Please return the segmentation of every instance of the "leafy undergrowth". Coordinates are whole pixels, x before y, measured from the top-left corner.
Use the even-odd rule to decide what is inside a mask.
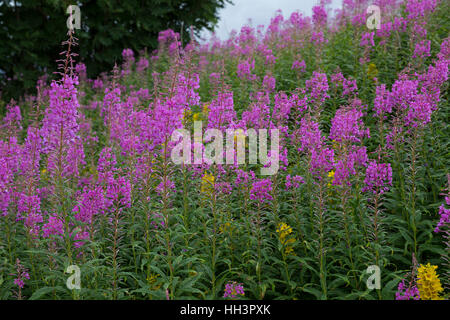
[[[7,105],[0,132],[0,299],[410,299],[439,299],[448,297],[448,237],[450,194],[445,190],[450,184],[448,77],[450,54],[448,1],[411,0],[397,6],[396,1],[377,1],[382,11],[381,29],[369,29],[366,25],[366,1],[344,1],[344,8],[333,16],[322,6],[314,6],[312,18],[295,13],[287,19],[277,12],[266,31],[245,26],[225,42],[213,39],[203,45],[193,42],[182,48],[179,35],[170,29],[159,33],[159,49],[151,54],[141,53],[137,58],[130,49],[123,50],[123,63],[96,79],[87,79],[84,64],[75,62],[70,50],[64,50],[61,80],[47,84],[44,76],[37,84],[38,94]],[[202,121],[202,130],[217,129],[225,136],[227,128],[242,129],[235,140],[250,144],[249,129],[279,129],[279,148],[270,152],[272,168],[278,151],[279,168],[274,175],[262,175],[264,164],[247,161],[243,164],[175,164],[172,155],[178,141],[171,139],[174,130],[183,128],[193,133],[195,121]],[[193,138],[193,151],[212,144],[206,139]],[[76,40],[70,31],[68,43],[74,47]],[[374,279],[380,274],[379,288]]]

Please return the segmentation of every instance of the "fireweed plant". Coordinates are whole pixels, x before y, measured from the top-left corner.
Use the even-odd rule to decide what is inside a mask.
[[[170,30],[160,31],[158,49],[150,53],[124,49],[122,62],[96,79],[87,78],[85,65],[76,59],[77,39],[72,31],[64,44],[56,80],[49,83],[45,75],[36,84],[37,94],[7,103],[0,121],[0,299],[448,299],[450,183],[448,77],[450,59],[449,2],[434,0],[343,0],[343,7],[332,15],[327,0],[314,7],[311,18],[296,12],[287,18],[277,11],[267,28],[245,26],[224,41],[214,38],[201,44],[194,40],[183,47],[180,34]],[[170,156],[177,142],[172,140],[173,131],[183,129],[193,133],[196,121],[202,121],[202,133],[209,129],[235,130],[233,158],[237,159],[237,144],[249,145],[248,129],[279,129],[279,170],[273,175],[260,175],[263,164],[250,163],[248,150],[245,164],[191,163],[174,164]],[[373,3],[381,8],[380,29],[367,28],[366,7]],[[381,289],[369,289],[367,267],[379,266]],[[69,289],[67,269],[74,265],[80,269],[80,288]],[[206,150],[212,140],[193,135],[191,155]]]

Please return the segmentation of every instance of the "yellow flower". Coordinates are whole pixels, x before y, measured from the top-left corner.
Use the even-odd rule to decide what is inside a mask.
[[[329,179],[330,177],[330,182],[328,183],[328,187],[331,187],[333,182],[334,182],[335,171],[333,170],[331,170],[328,174]]]
[[[45,168],[40,172],[43,174],[45,174],[47,171],[47,169]]]
[[[418,269],[418,278],[417,283],[420,295],[420,300],[443,300],[443,298],[439,297],[439,293],[443,291],[441,283],[436,272],[437,266],[433,265],[433,266],[429,263],[426,265],[421,265]]]
[[[157,279],[159,275],[157,274],[151,274],[151,275],[146,278],[148,279],[146,279],[152,291],[153,290],[158,290],[161,286],[161,284],[157,285],[156,286]]]
[[[368,78],[371,79],[375,78],[378,74],[378,71],[375,64],[374,63],[370,63],[368,66],[367,71]]]
[[[240,129],[237,129],[235,132],[233,139],[234,139],[234,144],[236,149],[237,149],[238,143],[238,141],[243,141],[243,145],[246,147],[248,147],[248,142],[245,135],[244,130]]]
[[[236,142],[238,138],[244,138],[246,137],[243,130],[242,129],[238,129],[235,131],[234,140]]]
[[[208,114],[209,112],[209,103],[205,103],[203,106],[203,112],[204,114]]]
[[[232,236],[234,229],[234,228],[231,223],[232,222],[227,222],[223,224],[219,227],[219,232],[222,233],[226,233],[230,236]]]
[[[335,151],[338,147],[340,145],[334,140],[332,140],[332,147]]]
[[[215,177],[207,172],[204,172],[206,173],[202,176],[201,191],[202,194],[211,195],[212,195],[214,187],[214,185]]]
[[[199,113],[194,113],[192,119],[193,117],[193,121],[199,121],[201,117],[201,114]]]
[[[181,117],[181,120],[183,120],[190,117],[191,113],[191,111],[189,110],[184,110],[184,111]]]
[[[279,239],[280,243],[284,246],[286,255],[293,254],[293,249],[292,244],[296,241],[294,237],[291,236],[292,230],[292,228],[288,225],[283,222],[278,224],[278,229],[277,227],[276,231],[279,235]]]
[[[231,229],[230,226],[231,228],[231,224],[230,222],[226,222],[226,223],[222,225],[219,227],[219,231],[222,233],[227,232],[227,230]]]

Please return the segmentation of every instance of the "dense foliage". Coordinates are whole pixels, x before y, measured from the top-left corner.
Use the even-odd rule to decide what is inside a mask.
[[[123,63],[107,75],[93,79],[87,77],[85,64],[78,63],[73,71],[69,66],[73,56],[66,52],[66,62],[60,81],[38,81],[36,96],[28,96],[20,103],[9,103],[0,131],[0,299],[412,299],[447,299],[449,282],[450,144],[448,73],[450,61],[449,2],[433,0],[374,1],[381,9],[381,29],[371,31],[366,25],[368,0],[344,0],[343,8],[332,17],[324,1],[313,9],[312,18],[294,12],[288,19],[277,12],[265,30],[245,26],[227,40],[181,45],[179,33],[167,29],[159,34],[157,53],[136,55],[132,49],[123,49]],[[239,140],[252,129],[279,129],[279,170],[275,175],[261,176],[261,165],[175,164],[170,156],[176,143],[170,139],[175,129],[193,130],[194,121],[202,121],[204,131],[211,127],[225,132],[227,128],[242,129]],[[80,290],[67,288],[68,266],[80,267]],[[380,289],[366,285],[376,265],[380,270]],[[209,146],[208,142],[194,137],[194,146]],[[76,40],[69,34],[69,45]]]
[[[188,41],[191,36],[191,31],[197,33],[203,28],[211,29],[218,19],[217,13],[225,4],[226,0],[129,0],[125,1],[109,0],[94,1],[90,0],[71,1],[67,0],[23,0],[21,1],[0,1],[0,89],[5,97],[17,97],[21,90],[33,88],[39,76],[46,72],[51,74],[56,67],[55,59],[58,59],[59,45],[65,36],[68,6],[75,3],[79,6],[81,14],[81,29],[76,31],[80,42],[79,58],[88,66],[88,74],[92,77],[113,67],[115,62],[120,60],[122,48],[138,50],[146,48],[151,51],[157,47],[157,38],[159,31],[171,28],[178,31],[183,30],[184,41]]]

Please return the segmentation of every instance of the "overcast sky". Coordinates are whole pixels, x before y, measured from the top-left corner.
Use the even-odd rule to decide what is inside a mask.
[[[311,16],[312,12],[312,7],[317,4],[320,0],[233,0],[233,5],[227,4],[225,8],[219,11],[220,20],[216,29],[216,34],[221,40],[225,40],[233,29],[239,31],[243,25],[247,25],[250,18],[252,20],[251,25],[255,27],[262,24],[267,27],[270,22],[270,20],[278,9],[281,9],[284,17],[288,18],[292,12],[299,11],[308,16]],[[342,0],[333,0],[330,8],[334,9],[341,7]],[[210,33],[208,32],[204,32],[201,37],[210,38]]]

